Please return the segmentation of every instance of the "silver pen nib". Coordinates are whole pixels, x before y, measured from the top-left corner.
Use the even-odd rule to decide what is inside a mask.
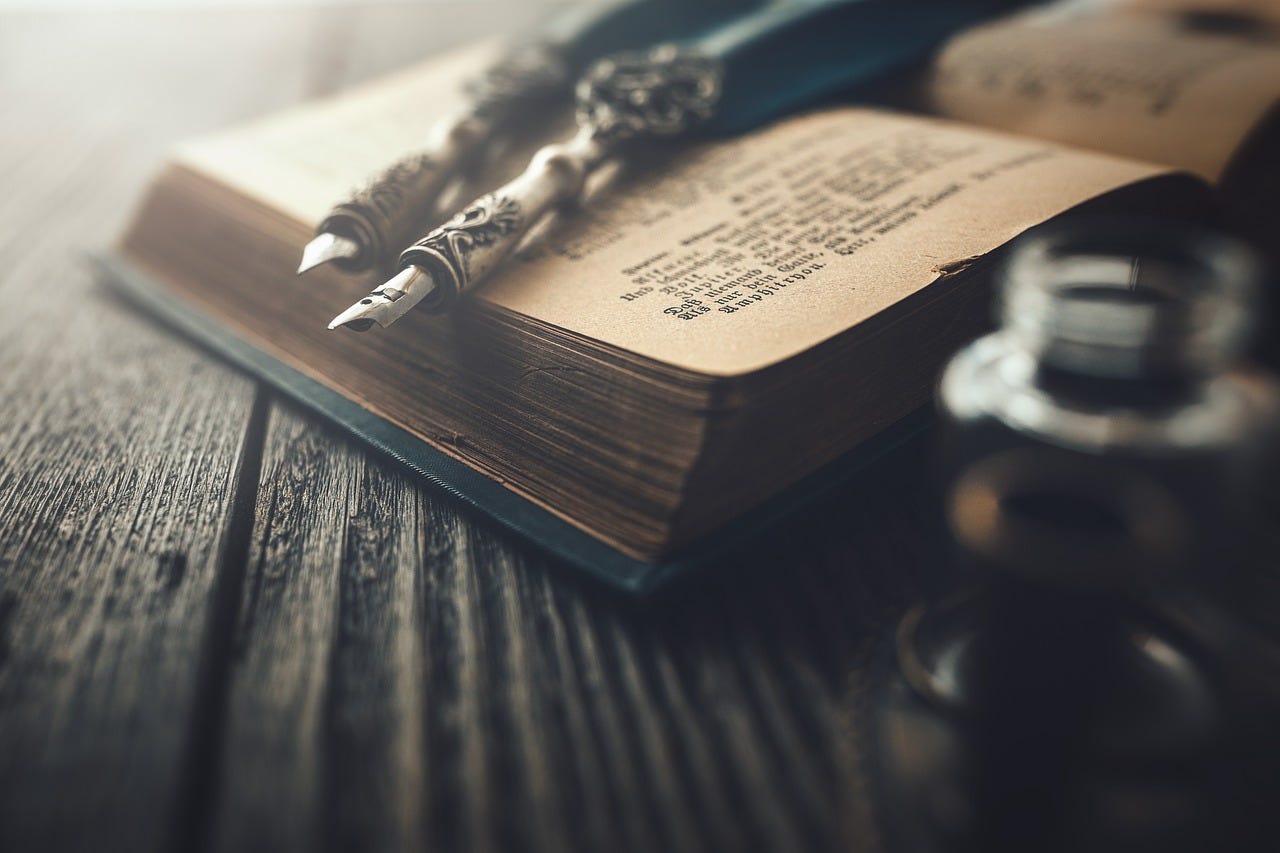
[[[425,298],[435,289],[435,282],[429,273],[419,267],[411,265],[337,316],[327,327],[331,330],[342,327],[361,332],[368,330],[375,322],[385,328],[392,324]]]
[[[360,247],[356,242],[332,233],[325,232],[318,235],[305,246],[302,259],[297,271],[300,275],[324,263],[339,259],[355,259],[360,253]]]

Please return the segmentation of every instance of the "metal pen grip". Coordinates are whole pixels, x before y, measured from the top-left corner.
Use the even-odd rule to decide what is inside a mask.
[[[486,124],[470,117],[461,117],[442,129],[439,142],[428,149],[403,158],[381,172],[348,199],[336,206],[319,226],[318,231],[339,234],[355,240],[362,248],[362,256],[351,260],[352,265],[373,266],[389,266],[393,253],[411,241],[433,211],[445,186],[478,156],[488,133]]]
[[[428,310],[444,309],[465,289],[484,278],[512,254],[534,226],[556,207],[578,197],[588,174],[607,153],[598,141],[585,132],[567,143],[548,146],[538,152],[524,173],[506,185],[468,205],[453,218],[404,251],[400,257],[400,267],[417,266],[431,273],[435,288],[422,304]]]
[[[402,158],[371,179],[369,183],[332,209],[317,230],[353,239],[362,249],[356,258],[335,260],[339,265],[352,269],[366,269],[372,266],[389,266],[394,254],[418,236],[437,209],[437,205],[448,184],[476,163],[493,139],[519,117],[562,94],[569,85],[561,50],[549,44],[533,43],[514,46],[464,86],[467,102],[461,113],[438,124],[432,131],[433,139],[421,151]]]
[[[578,133],[568,142],[541,148],[522,176],[464,208],[458,215],[404,251],[400,258],[400,267],[416,266],[430,272],[435,287],[422,303],[428,310],[441,310],[451,304],[461,291],[480,280],[512,254],[534,226],[555,207],[580,196],[587,177],[605,158],[636,137],[681,135],[713,112],[720,90],[721,68],[715,60],[663,45],[643,54],[618,55],[597,63],[577,84]]]

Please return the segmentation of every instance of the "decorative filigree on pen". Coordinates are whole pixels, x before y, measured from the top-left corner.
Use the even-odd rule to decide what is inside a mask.
[[[513,48],[481,74],[468,81],[464,86],[473,114],[487,120],[500,120],[516,105],[545,100],[567,89],[570,82],[568,63],[559,49],[547,43],[533,42]]]
[[[483,197],[462,210],[450,220],[413,245],[402,254],[402,260],[418,266],[430,266],[438,287],[445,287],[452,291],[464,289],[472,277],[472,260],[477,249],[492,246],[502,237],[522,231],[524,227],[519,202],[510,197],[490,194]]]
[[[430,153],[419,153],[397,162],[356,192],[346,204],[350,206],[366,207],[384,218],[390,218],[403,204],[411,189],[411,184],[422,172],[438,168],[435,155]]]
[[[664,44],[645,53],[623,54],[598,61],[576,86],[577,118],[580,126],[587,128],[598,141],[620,141],[640,135],[674,135],[684,132],[698,122],[711,116],[721,91],[723,66],[714,59]]]
[[[397,161],[332,209],[317,229],[317,237],[307,246],[299,273],[329,261],[348,271],[360,271],[387,264],[390,253],[411,242],[448,185],[480,158],[496,134],[517,117],[544,104],[569,88],[569,71],[561,50],[552,44],[530,42],[510,50],[484,72],[463,85],[468,102],[463,111],[437,125],[427,149]]]
[[[377,263],[377,258],[384,257],[397,233],[406,229],[398,221],[407,209],[422,197],[438,192],[443,176],[437,155],[433,152],[422,152],[398,161],[370,180],[347,199],[335,206],[317,228],[318,235],[337,235],[340,254],[330,257],[304,258],[302,268],[308,268],[315,263],[331,261],[341,268],[357,271]],[[317,239],[314,243],[327,249],[334,242]]]
[[[503,263],[536,225],[560,207],[579,199],[588,177],[607,160],[619,153],[627,142],[644,137],[680,135],[714,115],[722,88],[722,66],[714,59],[666,45],[642,54],[621,55],[596,63],[577,87],[579,131],[570,141],[541,148],[523,174],[489,196],[480,199],[400,255],[401,272],[385,285],[397,291],[393,300],[382,287],[337,317],[330,326],[365,330],[375,323],[388,326],[421,301],[428,310],[444,308],[462,291]]]

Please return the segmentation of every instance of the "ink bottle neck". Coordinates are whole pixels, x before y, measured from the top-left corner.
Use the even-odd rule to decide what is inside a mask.
[[[1129,450],[1190,449],[1232,442],[1257,402],[1232,372],[1247,342],[1258,271],[1249,251],[1227,239],[1178,226],[1109,226],[1105,220],[1043,230],[1020,243],[1002,272],[998,330],[961,351],[944,372],[939,398],[945,414],[952,419],[992,418],[1031,438],[1097,453],[1125,445]]]
[[[1070,377],[1093,383],[1104,395],[1113,382],[1130,391],[1135,383],[1169,387],[1198,382],[1225,371],[1238,359],[1249,331],[1249,312],[1258,275],[1250,254],[1236,244],[1209,235],[1185,230],[1065,228],[1026,241],[1005,268],[1000,315],[1004,332],[1011,344],[1032,356],[1047,378],[1061,382]]]

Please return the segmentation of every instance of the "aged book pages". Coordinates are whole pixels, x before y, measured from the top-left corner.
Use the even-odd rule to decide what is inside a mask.
[[[496,44],[484,43],[449,53],[322,100],[312,102],[227,131],[191,141],[178,149],[174,161],[217,179],[249,197],[310,227],[321,220],[337,200],[388,164],[426,144],[434,122],[464,106],[463,83],[497,52]]]
[[[487,300],[650,357],[709,375],[738,375],[784,360],[858,324],[929,284],[950,263],[988,253],[1027,228],[1090,198],[1160,172],[1158,168],[1102,156],[1083,154],[948,123],[847,107],[796,118],[740,139],[690,151],[653,181],[628,192],[620,205],[597,204],[549,245],[543,257],[495,281],[483,294]]]
[[[1204,185],[1160,167],[938,119],[863,108],[835,108],[798,116],[738,139],[674,148],[649,147],[498,276],[445,315],[411,312],[393,327],[363,335],[325,329],[329,319],[376,283],[327,268],[296,277],[298,251],[331,203],[387,162],[420,146],[437,118],[458,106],[463,78],[482,64],[492,48],[483,46],[432,61],[334,98],[186,145],[152,187],[121,247],[127,263],[250,346],[622,552],[647,560],[664,559],[883,432],[927,401],[939,364],[983,327],[989,315],[985,284],[994,251],[1025,230],[1076,208],[1171,212],[1202,208]],[[512,176],[544,138],[514,143],[462,192],[470,197]]]
[[[1041,138],[1173,165],[1214,181],[1220,180],[1247,139],[1280,106],[1280,41],[1252,40],[1185,28],[1175,19],[1158,16],[1082,14],[1075,16],[1050,12],[1030,14],[975,30],[956,38],[932,65],[923,84],[922,107],[931,113]]]
[[[554,230],[534,259],[515,264],[477,293],[485,302],[643,357],[696,373],[725,377],[746,374],[796,355],[864,321],[936,280],[947,265],[989,252],[1026,229],[1089,199],[1158,174],[1161,168],[1107,156],[1078,152],[951,123],[846,107],[795,118],[738,139],[688,148],[665,161],[660,177],[626,182],[623,192],[597,199]],[[233,187],[309,227],[360,177],[422,139],[431,120],[453,107],[448,93],[481,56],[471,51],[416,72],[412,70],[334,100],[185,148],[178,163]]]

